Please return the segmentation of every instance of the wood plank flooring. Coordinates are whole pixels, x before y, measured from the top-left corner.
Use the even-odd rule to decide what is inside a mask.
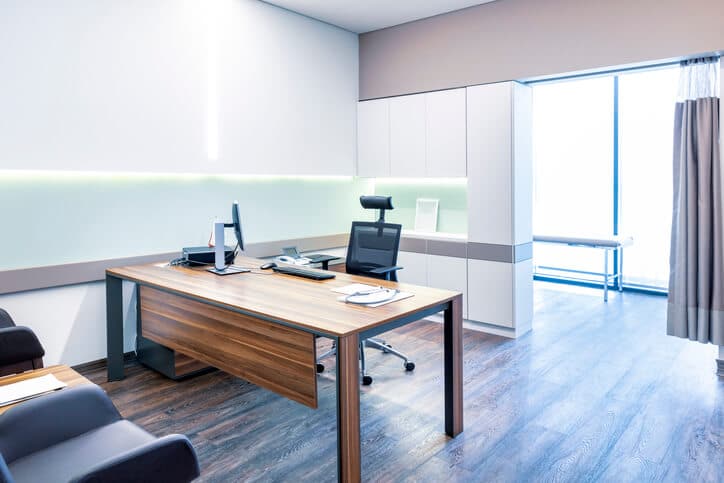
[[[464,330],[464,383],[465,431],[454,440],[444,435],[443,399],[442,324],[423,321],[385,335],[387,341],[412,356],[418,368],[406,374],[400,360],[369,349],[367,361],[374,383],[361,389],[362,476],[365,481],[489,481],[724,482],[724,379],[715,375],[716,348],[665,336],[666,298],[636,294],[612,294],[608,304],[602,302],[601,291],[536,282],[534,330],[517,341],[469,330]],[[334,358],[328,359],[326,372],[319,376],[319,410],[313,410],[218,371],[181,382],[173,382],[137,364],[129,363],[124,381],[106,383],[104,367],[86,369],[83,374],[106,389],[123,415],[157,435],[179,432],[190,436],[202,465],[202,481],[336,481],[336,448]]]

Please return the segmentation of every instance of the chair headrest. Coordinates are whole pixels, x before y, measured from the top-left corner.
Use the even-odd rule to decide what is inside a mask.
[[[395,209],[392,205],[392,196],[363,195],[362,195],[360,199],[361,206],[366,209],[379,209],[386,210]]]

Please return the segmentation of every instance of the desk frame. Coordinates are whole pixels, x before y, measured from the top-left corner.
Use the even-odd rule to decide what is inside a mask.
[[[106,277],[108,381],[120,380],[124,378],[123,341],[123,281],[127,280],[139,286],[146,286],[260,319],[301,330],[334,340],[337,346],[336,359],[337,368],[336,381],[338,482],[361,482],[360,405],[360,374],[358,354],[359,341],[410,323],[444,310],[444,377],[445,433],[453,438],[463,431],[462,354],[462,295],[458,295],[451,300],[387,322],[367,330],[340,336],[313,330],[226,305],[180,293],[152,284],[147,284],[106,273]]]

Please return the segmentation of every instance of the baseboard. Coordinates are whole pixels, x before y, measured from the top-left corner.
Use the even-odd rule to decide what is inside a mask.
[[[78,372],[81,372],[86,370],[90,371],[96,369],[103,368],[107,366],[107,358],[104,358],[96,360],[71,366],[71,368]],[[132,351],[124,353],[124,364],[136,360],[136,353]]]

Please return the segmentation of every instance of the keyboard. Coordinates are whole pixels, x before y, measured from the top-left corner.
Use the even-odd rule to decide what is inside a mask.
[[[309,270],[299,269],[301,268],[282,266],[272,268],[274,272],[291,275],[307,278],[315,280],[323,280],[335,278],[335,274],[326,272],[321,272]]]

